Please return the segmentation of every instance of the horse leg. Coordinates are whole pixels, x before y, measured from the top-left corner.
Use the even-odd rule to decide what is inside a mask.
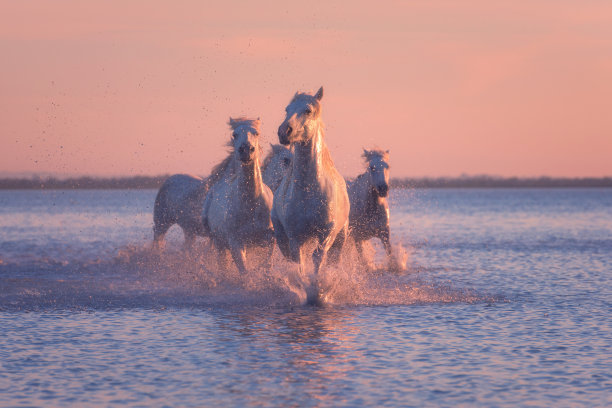
[[[363,251],[363,241],[359,240],[355,240],[355,245],[360,263],[364,263],[365,261]]]
[[[362,240],[355,240],[355,245],[360,263],[363,265],[366,271],[370,271],[376,268],[375,267],[375,266],[372,259],[367,259],[364,253],[363,245],[364,241]]]
[[[274,231],[274,235],[276,239],[277,244],[282,253],[285,258],[290,259],[295,261],[292,256],[289,240],[281,223],[276,216],[274,209],[272,209],[271,214],[271,218],[273,225]]]
[[[328,255],[330,263],[336,265],[339,261],[341,257],[343,247],[348,235],[348,228],[346,227],[338,233],[332,245],[329,250]]]
[[[327,256],[327,254],[335,240],[338,234],[334,235],[333,232],[333,223],[329,223],[325,228],[320,230],[318,234],[318,243],[314,251],[312,256],[315,272],[315,276],[318,276],[319,271],[321,266],[325,260]]]
[[[390,234],[388,226],[379,233],[379,237],[383,245],[387,255],[387,259],[389,263],[390,262],[392,258],[392,248],[390,242]]]
[[[154,230],[153,247],[154,250],[159,250],[163,248],[164,244],[164,237],[166,233],[172,224],[165,223],[159,222],[155,222],[153,230]]]
[[[211,242],[212,246],[216,248],[217,254],[217,262],[219,270],[224,272],[227,271],[228,267],[226,247],[218,246],[212,239]]]
[[[230,252],[235,263],[240,273],[245,274],[248,272],[245,266],[246,262],[246,249],[244,246],[237,243],[230,243]]]
[[[304,288],[306,296],[306,304],[309,305],[317,306],[321,305],[321,299],[319,286],[318,281],[316,274],[316,266],[315,269],[315,276],[310,279],[306,276],[306,268],[305,261],[306,257],[304,252],[307,246],[302,247],[297,249],[297,253],[295,261],[298,263],[298,269],[299,275],[304,281]],[[313,258],[314,260],[314,253]]]

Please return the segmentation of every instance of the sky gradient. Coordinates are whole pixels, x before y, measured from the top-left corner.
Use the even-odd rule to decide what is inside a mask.
[[[218,2],[186,1],[0,1],[0,49],[4,58],[0,68],[0,174],[120,175],[178,173],[206,174],[226,153],[229,116],[261,117],[263,143],[278,143],[276,131],[284,116],[284,108],[296,91],[314,91],[324,85],[323,116],[327,129],[326,140],[339,170],[348,177],[362,171],[361,148],[375,145],[391,151],[392,177],[479,174],[514,176],[598,177],[612,174],[612,2],[605,0],[465,1],[362,1],[340,2],[232,1]]]

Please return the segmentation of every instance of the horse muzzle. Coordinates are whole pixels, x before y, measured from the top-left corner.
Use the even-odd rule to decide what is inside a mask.
[[[382,185],[378,185],[376,189],[378,193],[379,197],[387,197],[389,188],[390,187],[386,184]]]
[[[241,162],[245,163],[249,163],[253,158],[255,150],[255,147],[252,145],[243,145],[239,147],[238,151],[238,155]]]
[[[286,122],[282,124],[281,125],[278,130],[279,143],[283,145],[289,145],[290,143],[290,136],[293,130],[291,126],[289,126]]]

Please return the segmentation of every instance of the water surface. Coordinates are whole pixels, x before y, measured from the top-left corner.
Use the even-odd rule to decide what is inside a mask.
[[[395,190],[391,192],[392,236],[409,251],[408,270],[402,274],[385,269],[379,244],[375,246],[378,269],[367,273],[349,250],[341,267],[326,272],[327,304],[319,309],[302,305],[302,283],[295,267],[276,256],[272,271],[257,269],[246,279],[233,270],[219,270],[214,253],[203,242],[192,257],[179,251],[182,238],[178,229],[171,230],[165,254],[157,257],[147,249],[151,238],[153,191],[0,191],[0,402],[0,406],[98,406],[102,405],[155,406],[603,406],[612,405],[612,189],[452,189],[446,190]]]

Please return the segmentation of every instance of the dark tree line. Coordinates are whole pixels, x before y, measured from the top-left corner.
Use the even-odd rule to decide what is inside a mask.
[[[400,188],[557,188],[580,187],[612,187],[612,177],[590,178],[562,178],[544,177],[530,178],[508,177],[510,178],[487,176],[464,176],[452,178],[450,177],[428,178],[395,178],[390,181],[391,187]]]
[[[550,177],[524,178],[512,177],[508,178],[488,176],[463,176],[453,178],[449,177],[429,178],[393,178],[390,182],[392,188],[556,188],[579,187],[612,187],[612,177],[590,178],[554,178]],[[62,179],[53,177],[9,178],[0,178],[0,189],[158,189],[169,175],[160,175],[158,176],[136,176],[107,178],[101,177],[79,177]]]
[[[108,178],[96,177],[80,177],[63,179],[51,177],[43,178],[39,177],[25,178],[0,178],[0,189],[155,189],[159,188],[164,181],[169,176],[165,175],[159,176],[137,176]]]

